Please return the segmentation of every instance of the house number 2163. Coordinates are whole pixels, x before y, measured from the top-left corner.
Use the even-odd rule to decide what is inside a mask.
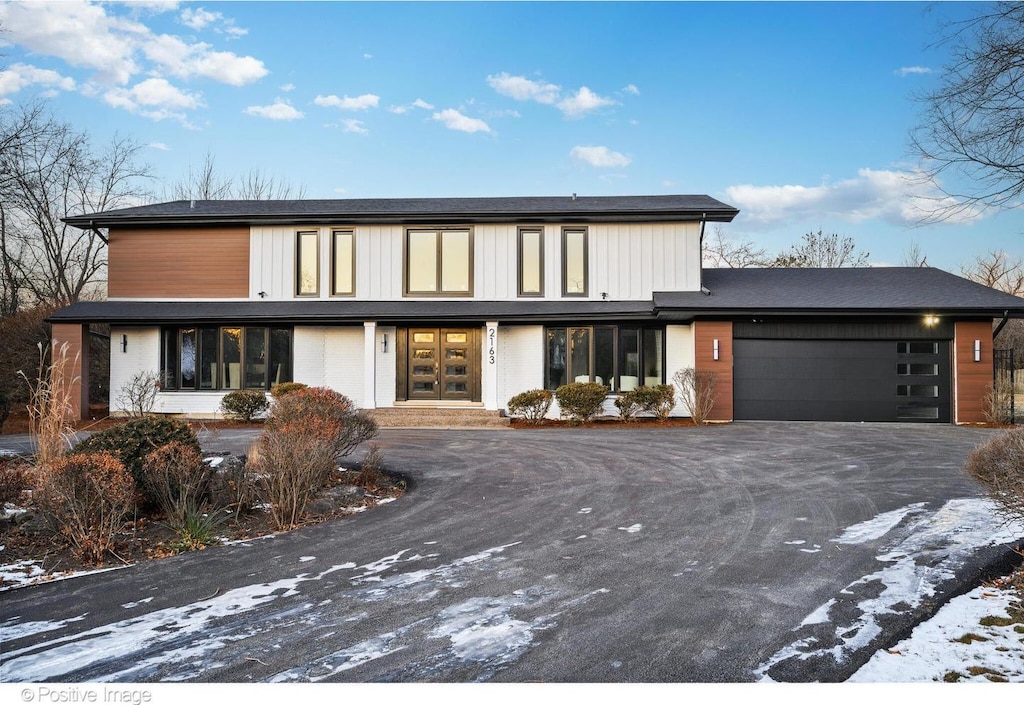
[[[488,328],[487,336],[488,338],[488,365],[496,365],[496,328]]]

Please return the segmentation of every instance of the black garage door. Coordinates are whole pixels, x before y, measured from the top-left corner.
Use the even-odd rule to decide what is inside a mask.
[[[950,422],[950,361],[948,341],[796,340],[735,339],[734,344],[734,417],[743,420],[901,421]]]

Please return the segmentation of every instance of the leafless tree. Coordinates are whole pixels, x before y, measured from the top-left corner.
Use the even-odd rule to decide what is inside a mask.
[[[907,267],[927,267],[927,257],[922,251],[919,243],[915,240],[910,243],[904,251],[902,256],[901,265]]]
[[[305,186],[294,187],[287,181],[275,179],[258,168],[254,168],[236,178],[225,176],[217,170],[215,155],[207,151],[201,166],[195,169],[190,165],[187,176],[172,185],[170,193],[173,200],[274,200],[301,199],[305,194]]]
[[[768,266],[771,260],[763,248],[758,248],[753,241],[737,241],[728,237],[720,225],[715,225],[704,240],[702,257],[704,266],[712,268],[743,268]]]
[[[960,266],[961,275],[968,279],[1016,296],[1024,296],[1024,258],[1019,257],[1015,258],[1000,250],[993,250],[977,258],[969,264]]]
[[[860,267],[869,265],[869,253],[865,251],[858,251],[854,239],[848,236],[841,236],[835,233],[826,236],[822,231],[806,233],[800,242],[775,257],[769,266],[780,268],[786,267],[795,268],[823,268]]]
[[[150,174],[149,168],[139,163],[139,145],[129,139],[115,136],[105,147],[94,148],[88,135],[49,115],[34,105],[19,110],[11,124],[25,126],[19,138],[6,141],[0,154],[0,264],[5,272],[4,307],[12,313],[29,297],[36,302],[70,303],[79,299],[93,286],[101,283],[106,263],[106,249],[103,235],[99,231],[74,228],[62,223],[62,217],[123,207],[143,202],[147,194],[145,187]]]
[[[921,123],[910,133],[911,148],[925,165],[927,177],[943,189],[944,197],[936,198],[926,220],[940,221],[991,208],[1015,207],[1024,191],[1024,3],[1001,2],[994,5],[979,4],[979,13],[971,19],[946,25],[939,43],[951,46],[951,61],[943,70],[939,86],[919,97],[924,107]]]

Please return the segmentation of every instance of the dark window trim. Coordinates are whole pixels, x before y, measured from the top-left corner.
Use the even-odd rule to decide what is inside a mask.
[[[177,379],[177,388],[162,387],[160,392],[183,393],[195,393],[228,392],[242,390],[261,390],[268,391],[275,383],[271,378],[272,362],[270,358],[272,347],[272,330],[284,330],[288,332],[289,343],[288,367],[285,375],[286,381],[292,381],[294,374],[294,328],[290,326],[272,325],[267,324],[250,326],[235,324],[227,324],[214,326],[184,325],[161,327],[161,341],[168,331],[173,331],[177,342],[176,357],[174,363]],[[248,328],[264,328],[264,348],[267,359],[263,387],[245,387],[245,361],[246,333]],[[241,386],[234,388],[223,388],[223,373],[224,357],[223,334],[224,329],[239,329],[239,346]],[[182,333],[186,330],[195,330],[196,340],[196,356],[195,387],[181,388],[181,349]],[[201,334],[202,330],[215,330],[217,343],[216,361],[212,376],[213,388],[202,388],[202,371],[200,367],[202,363]],[[162,381],[166,379],[165,371],[169,362],[165,359],[166,346],[161,343],[160,377]]]
[[[567,226],[561,229],[561,251],[562,293],[563,297],[587,297],[589,293],[589,231],[587,227]],[[567,237],[571,233],[582,233],[583,237],[583,293],[576,292],[569,293],[567,289],[568,282]]]
[[[544,345],[543,386],[547,389],[550,373],[548,349],[548,331],[554,329],[566,330],[566,384],[574,381],[576,375],[571,375],[569,347],[571,336],[570,330],[588,328],[590,341],[589,360],[590,380],[594,381],[596,356],[594,331],[599,328],[614,329],[613,342],[614,389],[609,391],[610,395],[621,395],[620,345],[621,346],[621,329],[634,329],[638,331],[640,386],[643,385],[646,351],[644,345],[644,332],[650,330],[661,331],[660,350],[662,363],[660,384],[666,384],[667,335],[665,327],[630,323],[616,324],[595,323],[584,325],[555,325],[545,326],[543,335]]]
[[[295,231],[295,296],[306,298],[319,297],[321,288],[320,275],[320,229],[311,230],[305,229]],[[302,293],[302,281],[301,270],[302,266],[301,249],[302,235],[314,234],[316,244],[315,291],[311,293]]]
[[[473,297],[475,287],[475,238],[474,227],[455,226],[420,227],[412,226],[404,228],[403,245],[403,295],[407,297]],[[409,235],[413,232],[435,232],[436,262],[436,283],[437,289],[433,291],[415,291],[410,289],[409,282],[410,269],[409,264]],[[466,232],[468,236],[468,291],[445,291],[441,289],[443,281],[442,277],[443,261],[442,232]]]
[[[517,269],[518,287],[518,296],[526,298],[538,298],[544,296],[545,282],[545,250],[544,246],[545,232],[544,227],[518,227],[517,232],[517,245],[518,265]],[[523,285],[524,264],[523,249],[523,233],[536,233],[539,237],[539,292],[524,292]]]
[[[330,273],[330,295],[333,297],[354,297],[356,294],[356,232],[354,228],[331,228]],[[337,234],[349,234],[351,237],[351,276],[352,290],[349,292],[338,292],[336,288],[337,281],[336,276],[336,260]]]

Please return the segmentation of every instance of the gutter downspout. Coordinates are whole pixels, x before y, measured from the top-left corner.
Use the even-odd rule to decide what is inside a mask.
[[[998,335],[1008,322],[1009,318],[1009,311],[1004,311],[1004,315],[1003,318],[993,332],[992,338],[994,342]]]
[[[90,220],[90,224],[89,226],[92,231],[98,236],[105,245],[109,245],[109,241],[100,231],[94,224],[94,221]]]
[[[704,291],[703,278],[703,243],[705,234],[706,220],[706,211],[702,215],[699,238],[699,290]]]

